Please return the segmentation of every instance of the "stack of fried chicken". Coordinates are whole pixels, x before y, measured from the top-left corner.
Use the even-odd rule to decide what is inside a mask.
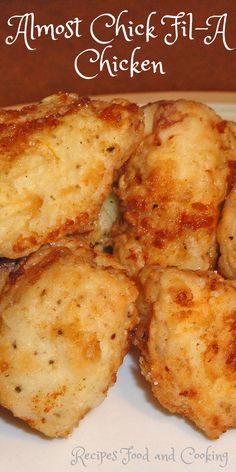
[[[50,437],[62,437],[69,434],[86,412],[100,403],[115,380],[117,371],[132,342],[139,349],[141,371],[151,385],[153,394],[166,409],[189,418],[211,438],[216,438],[230,427],[236,426],[236,147],[236,124],[224,121],[205,105],[185,100],[157,102],[140,107],[125,100],[115,100],[109,103],[80,97],[76,94],[59,93],[30,106],[0,112],[0,291],[0,404],[34,428]]]

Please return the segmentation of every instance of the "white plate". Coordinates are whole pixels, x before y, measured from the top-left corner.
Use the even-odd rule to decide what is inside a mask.
[[[134,353],[127,356],[119,372],[116,385],[110,389],[108,396],[101,406],[92,411],[82,420],[80,425],[68,439],[45,439],[17,420],[8,412],[4,410],[0,410],[0,472],[70,472],[86,470],[90,472],[100,471],[105,472],[119,472],[123,471],[134,472],[199,472],[200,468],[207,472],[214,472],[222,470],[232,472],[236,471],[236,455],[235,451],[236,437],[236,430],[232,430],[226,433],[217,441],[210,441],[190,423],[179,417],[165,413],[151,396],[149,387],[139,371]],[[236,120],[236,105],[210,103],[223,118]]]

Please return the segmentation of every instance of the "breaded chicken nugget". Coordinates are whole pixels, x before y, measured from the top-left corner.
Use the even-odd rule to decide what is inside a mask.
[[[84,246],[80,242],[70,238],[54,245],[43,247],[26,261],[21,263],[16,271],[12,271],[0,297],[0,404],[11,410],[14,415],[22,419],[32,427],[50,437],[63,437],[69,434],[86,412],[100,403],[106,395],[107,389],[115,382],[117,371],[129,346],[129,332],[137,322],[137,316],[134,304],[137,294],[135,286],[126,276],[124,270],[109,256],[99,255]]]
[[[224,151],[225,149],[228,168],[228,175],[227,179],[228,181],[228,185],[227,194],[231,191],[234,185],[236,185],[236,123],[228,121],[223,121],[219,129],[222,134],[223,146]]]
[[[109,193],[114,176],[114,172],[120,168],[137,146],[142,136],[142,113],[136,105],[123,100],[116,100],[110,103],[95,101],[72,94],[59,93],[45,99],[37,104],[17,110],[0,110],[0,257],[17,258],[27,255],[37,249],[43,244],[53,241],[67,234],[88,231],[92,228],[103,202]]]
[[[217,236],[218,234],[218,240],[220,247],[221,255],[219,261],[219,269],[222,275],[230,279],[236,279],[236,184],[235,186],[228,196],[223,209],[222,216],[218,229]]]
[[[227,173],[226,154],[227,150],[223,146],[221,119],[205,105],[183,100],[167,102],[158,102],[144,107],[146,132],[146,137],[128,162],[120,179],[118,193],[121,199],[121,211],[123,215],[123,223],[116,231],[121,234],[116,238],[115,251],[122,263],[134,273],[147,264],[158,264],[163,267],[170,266],[192,269],[208,269],[213,267],[216,259],[216,229],[219,213],[219,205],[225,198]]]
[[[185,416],[191,420],[211,438],[217,438],[230,427],[236,426],[236,290],[232,282],[226,281],[214,272],[183,271],[173,268],[162,269],[153,267],[149,267],[142,270],[140,278],[143,289],[142,298],[142,304],[145,308],[146,314],[137,331],[136,342],[142,353],[140,362],[143,375],[151,383],[153,394],[165,408],[172,412]]]

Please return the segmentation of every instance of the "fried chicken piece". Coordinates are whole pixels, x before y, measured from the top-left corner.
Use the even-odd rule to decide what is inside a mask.
[[[110,256],[103,255],[83,246],[79,240],[69,238],[50,246],[44,247],[19,265],[18,269],[12,272],[2,292],[0,302],[0,404],[34,428],[50,437],[63,437],[68,435],[87,411],[96,406],[103,400],[110,385],[115,382],[117,371],[129,346],[129,332],[137,322],[137,312],[134,305],[137,295],[137,291],[133,283],[126,277],[124,269]]]
[[[228,181],[228,185],[227,194],[231,191],[234,185],[236,185],[236,123],[228,121],[223,121],[220,130],[222,134],[223,143],[223,147],[226,153],[226,156],[228,168],[228,175],[227,179]]]
[[[184,271],[174,268],[161,269],[154,266],[141,270],[140,280],[142,285],[142,307],[143,319],[137,331],[136,342],[142,353],[140,361],[142,373],[151,384],[153,393],[160,403],[171,412],[180,414],[191,420],[211,438],[217,438],[229,428],[236,425],[236,288],[232,282],[226,281],[214,272]]]
[[[236,122],[225,122],[223,135],[225,143],[225,147],[227,150],[228,176],[228,194],[223,209],[217,232],[218,241],[220,248],[221,255],[219,261],[219,270],[224,277],[231,279],[236,279]]]
[[[227,144],[222,137],[225,126],[213,110],[202,104],[183,100],[159,102],[144,107],[146,137],[126,165],[119,182],[118,194],[121,199],[121,211],[123,215],[123,224],[115,228],[116,235],[115,252],[122,263],[134,274],[146,264],[158,264],[163,267],[176,266],[183,269],[204,270],[214,267],[216,259],[216,227],[219,215],[219,205],[225,198],[227,182]]]
[[[76,232],[84,232],[92,229],[103,202],[109,194],[114,175],[135,149],[142,136],[142,112],[136,105],[123,100],[115,100],[109,103],[82,98],[75,94],[60,93],[51,96],[34,105],[24,107],[18,110],[0,110],[0,117],[0,257],[17,258],[30,254],[44,244]]]
[[[220,247],[221,255],[219,261],[219,269],[222,275],[230,279],[236,279],[236,184],[235,186],[228,196],[225,203],[222,214],[222,217],[218,227],[218,240]]]

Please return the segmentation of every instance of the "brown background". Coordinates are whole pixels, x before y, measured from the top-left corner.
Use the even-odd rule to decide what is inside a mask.
[[[185,1],[170,0],[160,1],[148,0],[144,2],[127,0],[99,1],[58,0],[54,1],[16,0],[0,0],[0,55],[1,59],[0,84],[0,105],[22,103],[35,100],[59,90],[74,91],[88,95],[92,94],[174,90],[221,90],[236,91],[236,50],[229,52],[223,46],[222,41],[219,37],[211,46],[204,46],[202,33],[197,33],[194,42],[182,37],[171,47],[163,44],[162,36],[166,31],[157,27],[160,37],[146,45],[143,38],[137,39],[128,44],[121,36],[114,41],[112,53],[123,59],[129,56],[134,47],[142,45],[141,59],[162,60],[166,71],[164,76],[150,72],[137,75],[131,79],[128,73],[121,73],[115,78],[110,77],[106,71],[93,80],[80,79],[74,69],[74,60],[78,53],[87,48],[103,49],[90,38],[89,27],[92,19],[101,13],[108,12],[116,15],[124,9],[130,10],[128,19],[143,23],[151,11],[157,11],[159,20],[165,14],[176,14],[181,11],[193,12],[196,26],[204,26],[206,18],[211,15],[228,13],[227,34],[227,42],[232,47],[236,47],[236,15],[235,0],[221,1],[191,0]],[[83,19],[81,27],[82,37],[68,40],[61,38],[56,42],[44,36],[34,42],[35,51],[27,51],[22,38],[10,47],[5,44],[5,38],[14,32],[7,24],[7,20],[13,15],[21,15],[28,12],[34,12],[36,24],[62,24],[76,16]]]

